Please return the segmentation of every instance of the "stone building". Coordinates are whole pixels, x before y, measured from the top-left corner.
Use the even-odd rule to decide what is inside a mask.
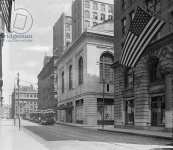
[[[54,24],[53,29],[53,55],[55,56],[59,56],[60,58],[61,53],[63,53],[66,48],[68,48],[72,41],[72,20],[71,16],[68,16],[63,13],[62,14],[56,23]]]
[[[113,4],[109,3],[107,3],[103,0],[75,0],[72,5],[72,41],[74,41],[78,39],[82,32],[84,32],[86,29],[94,26],[105,21],[106,20],[113,20]]]
[[[8,32],[10,32],[11,18],[12,4],[12,0],[8,0],[8,1],[3,2],[5,3],[0,3],[0,106],[1,108],[3,99],[2,94],[2,88],[3,84],[2,75],[2,49],[4,40],[5,26]]]
[[[58,117],[58,121],[66,122],[70,122],[84,124],[92,126],[95,126],[102,123],[102,112],[104,106],[104,115],[105,124],[113,124],[114,120],[113,90],[113,69],[110,67],[113,62],[113,21],[111,22],[106,22],[94,27],[93,29],[89,29],[82,33],[78,40],[75,41],[65,52],[62,56],[57,62],[57,71],[58,111],[57,110]],[[104,105],[103,104],[103,97],[104,99]]]
[[[41,71],[38,76],[38,105],[39,109],[56,109],[57,103],[57,99],[56,84],[55,86],[56,80],[56,65],[55,67],[56,60],[56,56],[52,56],[49,61],[45,64],[44,65]]]
[[[18,88],[15,88],[12,94],[12,101],[11,106],[12,104],[11,108],[12,118],[14,118],[14,116],[18,116],[20,111],[20,116],[23,118],[25,118],[27,114],[37,111],[38,107],[38,93],[37,89],[36,89],[32,86],[21,86],[18,91]]]
[[[114,73],[115,89],[114,87],[115,97],[114,101],[115,105],[115,127],[119,126],[124,127],[126,126],[131,127],[153,129],[162,129],[167,130],[173,128],[173,60],[173,46],[172,42],[173,38],[173,1],[169,0],[117,0],[114,5],[115,5],[114,29],[115,39],[114,47],[115,58],[114,69]],[[136,66],[133,68],[128,68],[120,65],[119,62],[122,51],[122,49],[127,31],[135,13],[136,6],[139,6],[144,9],[151,14],[165,20],[166,24],[155,37],[142,55]]]

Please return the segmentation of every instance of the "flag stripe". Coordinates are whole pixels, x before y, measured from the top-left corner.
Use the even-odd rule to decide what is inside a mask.
[[[159,20],[157,20],[159,19],[155,20],[154,24],[152,24],[152,25],[149,29],[145,35],[142,39],[142,40],[139,44],[137,48],[135,50],[132,56],[130,56],[131,60],[130,59],[126,65],[129,66],[130,66],[130,65],[135,58],[135,57],[140,50],[140,49],[143,45],[147,39],[147,37],[148,39],[151,35],[153,31],[154,33],[155,27],[156,29],[159,24]]]
[[[134,35],[133,41],[130,43],[130,46],[128,46],[128,49],[124,58],[122,61],[122,63],[125,63],[125,61],[128,56],[130,52],[131,48],[133,48],[134,45],[138,39],[138,37]]]
[[[147,46],[150,41],[158,31],[164,24],[164,23],[165,22],[161,21],[155,30],[145,43],[145,44],[142,48],[140,52],[139,52],[137,56],[133,62],[132,65],[130,64],[133,68],[140,57],[144,50]]]
[[[125,47],[124,52],[126,52],[126,49],[129,48],[129,45],[132,44],[133,41],[134,41],[134,37],[136,36],[133,33],[130,33],[131,36],[130,36],[130,39],[127,40],[128,41],[128,43],[125,48]],[[123,58],[122,58],[122,61],[126,55],[126,53],[124,53]],[[133,40],[133,41],[132,40]]]
[[[137,41],[136,41],[134,46],[130,49],[129,48],[129,52],[127,52],[127,54],[123,63],[126,65],[129,60],[131,57],[131,56],[134,52],[134,51],[142,39],[144,35],[145,37],[145,34],[148,28],[150,28],[150,25],[151,27],[154,21],[154,17],[152,17],[149,22],[145,28],[142,32],[140,36],[139,36]]]

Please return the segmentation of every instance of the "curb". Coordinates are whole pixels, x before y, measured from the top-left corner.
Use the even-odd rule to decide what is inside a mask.
[[[169,140],[173,140],[173,137],[169,137],[156,135],[152,135],[141,133],[127,132],[122,131],[118,131],[103,129],[96,129],[99,131],[113,133],[121,133],[134,135],[138,136],[142,136],[156,138],[165,139]]]

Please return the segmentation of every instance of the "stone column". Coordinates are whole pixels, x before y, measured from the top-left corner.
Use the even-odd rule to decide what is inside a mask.
[[[114,72],[114,86],[115,84],[114,89],[114,124],[115,128],[117,126],[121,126],[125,125],[125,116],[123,101],[123,97],[124,81],[124,76],[123,67],[122,69],[121,65],[117,64],[115,67]]]
[[[86,124],[90,126],[96,126],[97,124],[97,98],[93,96],[86,96],[84,99],[84,107],[83,105],[84,111],[84,124]]]
[[[165,78],[166,89],[165,94],[165,101],[166,105],[165,114],[165,127],[168,128],[173,128],[173,74],[167,74]]]

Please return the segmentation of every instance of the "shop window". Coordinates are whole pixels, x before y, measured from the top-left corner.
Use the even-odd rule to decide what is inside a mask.
[[[93,12],[93,19],[97,20],[98,19],[98,15],[97,12]]]
[[[113,65],[113,54],[110,53],[110,52],[106,52],[102,54],[100,58],[100,81],[103,82],[103,81],[107,83],[113,82],[113,70],[111,66],[112,63]]]
[[[101,20],[104,21],[105,19],[105,14],[102,13],[101,16]]]

